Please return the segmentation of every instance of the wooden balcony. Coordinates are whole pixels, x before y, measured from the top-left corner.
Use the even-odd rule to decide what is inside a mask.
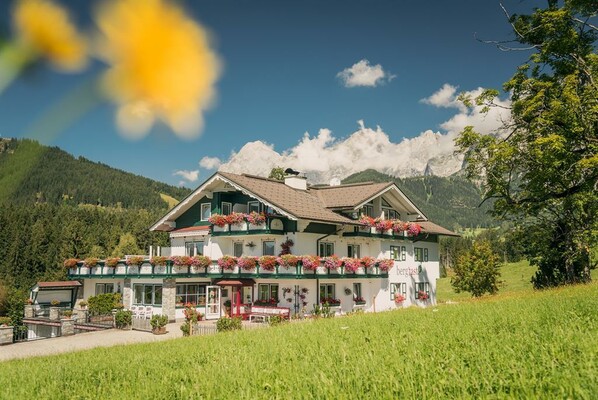
[[[165,265],[152,265],[147,258],[142,265],[127,265],[125,260],[121,260],[115,267],[108,267],[102,260],[95,267],[87,267],[81,262],[75,267],[68,269],[68,275],[70,279],[143,278],[251,278],[284,279],[349,279],[372,278],[388,278],[388,271],[381,271],[378,266],[367,268],[362,267],[354,272],[345,272],[344,267],[340,267],[335,270],[329,270],[323,266],[319,267],[314,270],[306,270],[300,265],[293,267],[276,266],[274,270],[265,270],[257,266],[249,270],[244,270],[237,266],[227,270],[214,263],[206,267],[184,266],[174,265],[172,261],[167,261]]]
[[[296,221],[291,221],[286,218],[279,216],[268,216],[265,223],[257,225],[254,225],[247,222],[236,224],[228,224],[222,227],[212,225],[211,232],[213,236],[251,235],[262,235],[266,234],[271,235],[283,235],[287,233],[296,231]]]

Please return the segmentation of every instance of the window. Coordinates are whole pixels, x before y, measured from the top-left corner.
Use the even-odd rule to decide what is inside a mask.
[[[374,211],[373,202],[372,202],[365,204],[362,208],[362,214],[366,216],[373,217],[374,217]]]
[[[248,213],[255,212],[259,212],[260,209],[259,202],[255,201],[252,201],[247,203]]]
[[[232,211],[232,204],[229,202],[222,202],[221,207],[221,214],[224,215],[230,215]]]
[[[426,293],[429,299],[430,295],[429,282],[416,282],[415,285],[415,298],[418,299],[419,297],[419,292],[421,291]]]
[[[190,256],[203,255],[203,251],[204,243],[203,241],[193,241],[191,242],[185,242],[185,254],[186,256]]]
[[[335,294],[335,284],[320,284],[320,302],[321,302],[325,299],[336,299]]]
[[[384,213],[384,218],[387,219],[399,219],[399,213],[393,209],[392,208],[390,204],[384,199],[382,199],[381,202],[382,210]]]
[[[262,244],[263,246],[262,255],[271,255],[271,256],[275,255],[275,241],[263,241]]]
[[[206,221],[210,218],[211,214],[211,204],[209,203],[202,203],[201,206],[201,221]]]
[[[109,293],[113,293],[114,291],[114,284],[112,283],[97,283],[95,286],[95,294],[96,296],[102,294]]]
[[[134,284],[134,304],[139,305],[147,305],[162,306],[162,285],[142,284]]]
[[[406,261],[406,246],[390,246],[390,257],[395,260],[400,261]]]
[[[325,257],[332,256],[334,253],[334,243],[326,242],[320,242],[319,247],[319,256],[321,257]]]
[[[400,294],[405,297],[406,297],[406,283],[402,282],[403,283],[399,282],[400,283],[391,283],[390,286],[390,296],[393,301],[394,299],[396,294]]]
[[[428,249],[426,248],[424,248],[423,261],[426,262],[428,261]]]
[[[414,258],[416,262],[423,262],[424,260],[424,253],[423,248],[419,248],[415,247],[414,250]]]
[[[277,300],[278,302],[278,284],[259,284],[258,287],[258,299],[261,301],[267,301],[271,299],[272,298]]]
[[[360,245],[350,244],[349,243],[347,250],[347,256],[350,258],[360,258]]]
[[[243,254],[243,242],[234,242],[233,245],[233,256],[236,257],[241,257]]]
[[[358,298],[362,298],[362,284],[360,283],[353,283],[353,296],[356,300]]]
[[[184,304],[189,303],[194,304],[200,306],[204,306],[206,302],[206,285],[202,284],[192,283],[186,284],[176,284],[176,306],[184,306]]]

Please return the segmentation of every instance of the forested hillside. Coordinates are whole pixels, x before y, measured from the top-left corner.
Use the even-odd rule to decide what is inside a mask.
[[[106,206],[121,206],[125,208],[140,208],[151,209],[167,207],[167,203],[160,197],[162,193],[180,200],[189,193],[188,189],[175,187],[113,168],[103,164],[90,161],[82,157],[77,158],[56,147],[48,147],[31,140],[0,139],[0,204],[12,203],[19,204],[47,203],[52,204],[100,204]]]
[[[466,179],[459,176],[441,177],[431,176],[408,178],[397,178],[369,169],[346,178],[342,183],[352,183],[368,181],[379,182],[394,181],[399,187],[424,213],[429,219],[449,229],[458,230],[465,228],[488,227],[498,225],[487,213],[491,204],[487,202],[479,208],[481,200],[481,192],[475,185]]]

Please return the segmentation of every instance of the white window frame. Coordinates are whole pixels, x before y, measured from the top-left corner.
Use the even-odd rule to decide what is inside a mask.
[[[95,286],[95,294],[96,296],[102,294],[111,293],[115,293],[115,287],[116,287],[114,283],[96,283]],[[110,285],[112,286],[112,290],[111,291],[107,291],[107,286],[108,286]],[[98,287],[102,287],[103,289],[104,290],[100,293],[98,293]]]
[[[319,242],[318,253],[319,257],[326,257],[334,255],[334,242]],[[331,249],[331,251],[327,250]]]
[[[203,221],[208,221],[209,217],[211,217],[211,203],[201,203],[200,206],[200,220]],[[209,208],[209,214],[206,219],[205,217],[204,219],[204,208],[207,207]]]
[[[133,285],[133,304],[136,305],[161,306],[162,306],[163,302],[163,284],[151,284],[137,283]],[[152,299],[151,303],[145,303],[145,295],[146,287],[152,287]],[[142,302],[137,302],[136,293],[138,285],[142,287]],[[161,292],[161,296],[162,301],[160,303],[156,303],[155,299],[156,295],[156,291],[158,287]]]
[[[186,241],[185,244],[185,255],[187,256],[191,256],[191,257],[199,255],[203,255],[204,245],[205,245],[204,241],[197,241],[193,240],[195,241]],[[198,252],[198,243],[201,243],[200,248],[201,246],[201,252]],[[189,248],[188,246],[190,244],[194,247],[190,248],[193,250],[190,252],[188,252]]]
[[[258,300],[261,301],[267,301],[271,298],[276,298],[274,299],[279,300],[278,297],[280,295],[279,288],[279,284],[277,283],[262,283],[258,284]],[[268,298],[262,298],[262,292],[263,292],[262,288],[264,288],[267,287]],[[273,294],[274,292],[276,295],[275,297]]]
[[[360,282],[354,282],[353,285],[353,297],[355,298],[359,297],[363,297],[362,290],[362,283]]]
[[[414,261],[417,262],[424,262],[424,248],[418,247],[414,247]]]
[[[348,244],[347,247],[347,256],[353,258],[360,258],[360,245],[358,244]],[[353,253],[351,256],[350,253]],[[351,251],[349,250],[352,249]]]
[[[257,201],[250,201],[248,202],[247,203],[247,213],[251,213],[253,211],[260,213],[260,203]],[[252,211],[252,207],[257,207],[257,209],[253,210]]]
[[[235,241],[237,242],[233,242],[233,256],[236,257],[241,257],[243,254],[243,247],[244,243],[243,242]],[[239,254],[235,251],[239,248],[236,246],[240,246],[241,254]]]
[[[232,213],[233,209],[232,203],[230,202],[221,202],[221,214],[224,215],[229,215]],[[225,205],[229,208],[228,212],[226,212],[224,211]]]
[[[321,298],[329,298],[336,299],[336,284],[334,283],[320,283],[319,287],[320,291],[319,295],[320,299],[319,300],[321,304]],[[327,295],[325,297],[323,294],[324,291]],[[325,290],[323,291],[322,289],[324,286]],[[332,294],[330,293],[330,289],[333,289],[331,290]]]
[[[430,296],[430,286],[429,282],[423,282],[415,282],[414,289],[415,287],[415,298],[418,299],[419,297],[419,291],[424,291],[427,295],[429,300]]]
[[[274,240],[266,240],[262,241],[262,255],[276,255],[276,241]],[[271,243],[273,244],[272,249],[272,254],[266,254],[266,243]]]
[[[392,282],[394,283],[390,283],[390,296],[391,300],[394,300],[396,294],[398,293],[402,295],[406,298],[407,290],[406,286],[406,282]]]

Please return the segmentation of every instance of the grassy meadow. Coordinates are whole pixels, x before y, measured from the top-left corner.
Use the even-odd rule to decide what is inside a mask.
[[[233,398],[381,399],[496,398],[561,398],[592,399],[598,396],[598,284],[593,284],[539,292],[528,291],[423,309],[411,308],[397,311],[289,324],[268,329],[186,338],[165,342],[105,348],[55,356],[5,362],[0,365],[0,397],[9,399],[26,398],[81,399],[116,398],[144,399]]]

